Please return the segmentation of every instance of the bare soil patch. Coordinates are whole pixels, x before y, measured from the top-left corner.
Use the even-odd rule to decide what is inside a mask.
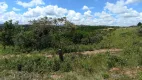
[[[113,53],[121,52],[123,50],[121,49],[98,49],[100,50],[89,51],[81,52],[81,54],[93,54],[104,53],[108,52]]]

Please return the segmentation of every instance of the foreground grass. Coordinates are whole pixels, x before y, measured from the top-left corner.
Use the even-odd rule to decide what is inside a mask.
[[[112,80],[118,79],[116,80],[139,80],[140,77],[141,79],[142,67],[142,58],[141,60],[142,54],[140,54],[142,51],[141,49],[137,47],[136,49],[136,47],[131,50],[124,50],[123,52],[117,53],[117,55],[112,54],[108,52],[108,53],[103,54],[89,55],[75,54],[68,54],[64,55],[65,59],[64,63],[60,61],[57,55],[51,58],[45,56],[37,55],[34,54],[30,56],[25,56],[21,55],[8,58],[0,59],[0,79],[15,80],[32,80],[36,79],[41,80],[52,80],[56,79],[61,80],[82,80],[80,79],[87,80],[101,80],[105,79]],[[19,65],[21,65],[21,70],[19,70]]]

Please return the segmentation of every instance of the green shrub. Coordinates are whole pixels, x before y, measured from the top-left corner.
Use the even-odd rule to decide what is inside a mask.
[[[102,74],[102,75],[104,79],[108,79],[110,77],[109,74],[106,73]]]
[[[138,29],[138,33],[141,37],[142,35],[142,28]]]
[[[141,60],[142,55],[142,53],[141,55],[142,49],[138,46],[130,46],[129,48],[125,48],[125,49],[122,55],[120,56],[124,57],[122,58],[126,60],[128,66],[135,66],[142,65],[142,58]]]
[[[79,32],[77,32],[73,35],[72,40],[72,42],[76,44],[81,43],[81,39],[83,38],[83,33]]]
[[[107,65],[108,63],[108,68],[116,67],[121,66],[119,67],[123,66],[126,66],[127,65],[125,59],[122,58],[117,56],[111,55],[109,55],[108,58]]]
[[[52,69],[54,72],[59,71],[61,67],[59,66],[61,66],[61,62],[57,59],[55,58],[52,63],[51,71]]]
[[[138,79],[138,80],[142,80],[142,72],[138,73],[138,77],[137,75]]]

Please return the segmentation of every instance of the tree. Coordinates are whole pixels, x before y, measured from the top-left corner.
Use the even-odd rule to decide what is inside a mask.
[[[57,19],[53,19],[53,23],[57,26],[58,24],[58,20]]]
[[[137,25],[137,26],[141,26],[142,24],[140,21]]]
[[[15,28],[13,22],[12,24],[12,20],[8,20],[10,21],[7,21],[4,23],[4,27],[2,28],[2,32],[0,36],[2,44],[5,50],[6,46],[8,46],[12,45],[13,47],[14,44],[13,40],[14,32]]]
[[[41,18],[37,20],[30,21],[30,22],[32,26],[32,30],[31,30],[34,37],[35,43],[36,50],[37,49],[39,50],[47,47],[50,47],[51,43],[51,36],[50,35],[51,27],[53,23],[53,19],[52,18],[44,17],[45,18]]]
[[[71,22],[67,20],[66,19],[65,17],[65,26],[70,29],[71,34],[74,34],[76,29],[76,25]]]

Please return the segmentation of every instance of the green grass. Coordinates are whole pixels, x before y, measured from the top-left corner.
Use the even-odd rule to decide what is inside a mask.
[[[64,75],[63,80],[70,80],[74,79],[77,80],[81,78],[81,79],[86,78],[86,80],[89,76],[91,80],[96,79],[101,79],[106,78],[106,76],[110,76],[104,73],[107,73],[111,68],[116,67],[120,67],[120,69],[123,65],[123,67],[127,65],[126,60],[119,56],[113,55],[109,54],[111,53],[107,53],[105,54],[99,54],[94,56],[86,55],[82,55],[80,54],[76,55],[72,54],[68,54],[64,55],[65,59],[64,62],[61,62],[58,57],[49,58],[42,56],[37,55],[33,55],[28,57],[29,56],[22,56],[22,55],[18,57],[16,56],[11,58],[5,59],[1,59],[0,62],[0,69],[1,71],[6,70],[11,71],[18,71],[18,66],[21,65],[22,65],[22,72],[26,72],[30,74],[31,73],[46,74],[57,73],[62,74]],[[72,72],[78,75],[75,75],[69,74]],[[68,78],[71,78],[71,76],[75,77],[71,79]],[[6,73],[8,72],[5,72],[5,76],[6,78]],[[65,74],[67,73],[68,75]]]
[[[65,54],[64,57],[64,62],[61,62],[57,55],[52,58],[49,58],[43,55],[55,54],[57,50],[55,49],[45,49],[39,52],[40,51],[35,51],[30,53],[31,56],[26,56],[29,54],[25,53],[14,53],[17,51],[12,51],[12,47],[9,47],[5,50],[2,49],[2,46],[0,46],[0,57],[5,56],[12,55],[16,55],[12,57],[11,56],[3,58],[0,59],[0,79],[15,80],[32,80],[36,79],[41,80],[70,80],[101,80],[105,79],[110,80],[141,80],[142,78],[142,69],[141,71],[142,65],[142,37],[138,36],[137,32],[137,28],[119,28],[117,29],[106,36],[104,36],[103,40],[98,44],[80,45],[82,44],[73,45],[65,47],[64,52],[82,52],[82,51],[98,49],[103,48],[116,48],[123,49],[123,51],[115,54],[112,54],[108,52],[103,54],[92,55],[72,54]],[[130,76],[130,74],[124,74],[127,72],[126,68],[129,71],[134,70],[136,75]],[[110,70],[115,67],[121,69],[120,71],[116,71],[110,72]],[[22,67],[21,71],[18,71],[18,66],[21,65]],[[56,75],[57,79],[56,78],[52,78],[52,75]],[[141,68],[136,68],[139,67]]]
[[[104,37],[104,38],[98,46],[101,48],[121,48],[122,49],[130,47],[136,45],[134,46],[139,46],[139,43],[142,43],[142,37],[139,37],[137,34],[137,28],[120,28],[118,29],[117,29],[113,32],[109,34],[109,35]]]

